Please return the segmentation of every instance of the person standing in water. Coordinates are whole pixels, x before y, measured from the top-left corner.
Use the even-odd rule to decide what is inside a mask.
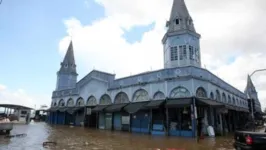
[[[29,116],[30,118],[29,113],[27,113],[26,118],[26,124],[30,123],[29,122]]]
[[[199,142],[200,136],[201,138],[202,128],[202,117],[198,117],[200,118],[197,118],[197,139]]]

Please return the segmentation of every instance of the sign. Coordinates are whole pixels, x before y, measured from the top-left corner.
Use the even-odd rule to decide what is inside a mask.
[[[130,124],[130,117],[128,116],[122,116],[122,124]]]

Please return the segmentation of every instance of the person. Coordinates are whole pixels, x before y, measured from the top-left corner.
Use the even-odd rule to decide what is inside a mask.
[[[29,116],[30,118],[29,113],[27,113],[26,118],[26,124],[30,123],[29,122]]]
[[[202,117],[198,117],[200,118],[197,118],[197,132],[198,142],[201,136],[202,130]]]

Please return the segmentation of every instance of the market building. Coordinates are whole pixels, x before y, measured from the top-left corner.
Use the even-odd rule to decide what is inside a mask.
[[[203,118],[204,125],[203,128],[204,133],[207,134],[207,127],[212,126],[217,134],[223,134],[227,132],[232,132],[242,125],[249,113],[248,101],[247,94],[237,89],[224,81],[209,71],[203,68],[201,63],[200,34],[196,32],[193,21],[183,0],[174,0],[169,21],[165,24],[168,28],[162,40],[164,55],[164,68],[156,71],[152,71],[117,79],[114,74],[107,73],[102,71],[93,70],[79,81],[77,81],[77,74],[72,41],[69,46],[66,54],[60,69],[57,73],[57,79],[56,88],[52,95],[51,107],[48,122],[52,124],[64,124],[83,125],[100,129],[117,130],[145,133],[155,135],[183,136],[184,137],[195,137],[197,128],[197,118]],[[257,98],[256,105],[257,110],[261,109]],[[250,86],[247,86],[247,91],[250,91]]]

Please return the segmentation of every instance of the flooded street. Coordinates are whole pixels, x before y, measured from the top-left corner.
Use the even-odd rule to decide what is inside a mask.
[[[28,125],[15,125],[13,131],[12,129],[11,135],[18,134],[28,134],[24,137],[4,138],[4,136],[0,136],[0,150],[43,150],[43,142],[49,141],[53,141],[58,144],[54,147],[46,148],[46,149],[71,150],[69,149],[82,150],[126,150],[150,150],[158,148],[161,149],[172,148],[188,150],[224,150],[233,149],[233,137],[231,136],[221,138],[219,137],[215,139],[206,138],[198,143],[193,139],[180,138],[174,137],[153,137],[149,135],[133,134],[123,132],[98,130],[82,128],[83,127],[56,126],[51,126],[45,123],[35,123],[33,122]]]

